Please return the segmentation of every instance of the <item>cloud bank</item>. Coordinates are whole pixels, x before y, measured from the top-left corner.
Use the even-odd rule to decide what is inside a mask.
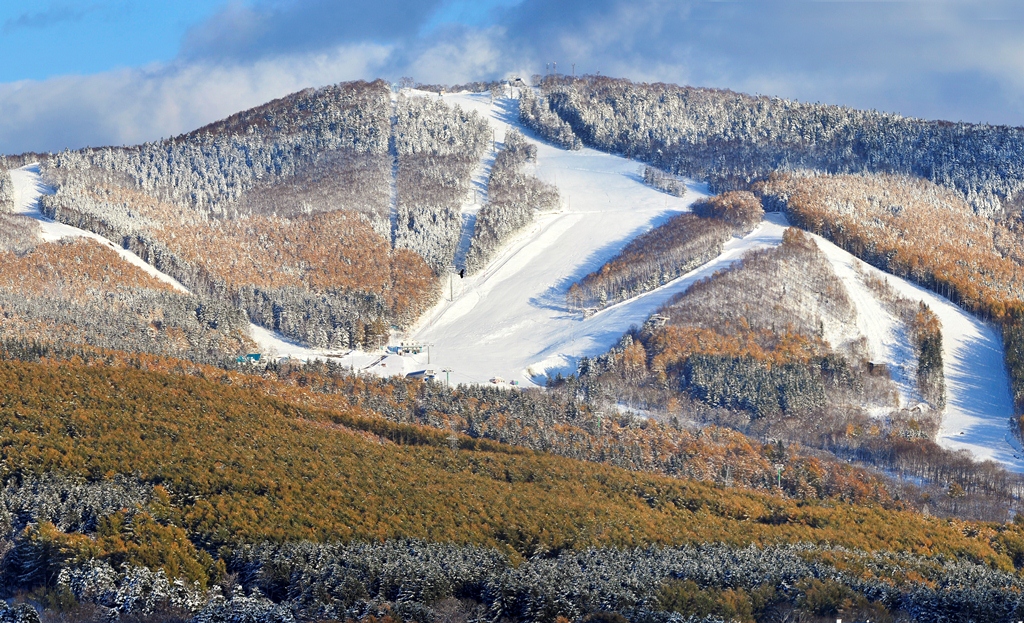
[[[555,61],[560,73],[590,73],[716,87],[897,112],[915,116],[1024,126],[1024,6],[1013,0],[974,1],[958,0],[861,1],[758,0],[733,2],[672,0],[506,0],[484,5],[457,0],[277,0],[231,3],[185,34],[176,60],[158,65],[40,81],[0,84],[0,151],[7,153],[141,142],[184,132],[237,111],[302,88],[355,79],[412,77],[426,83],[452,83],[544,72]]]

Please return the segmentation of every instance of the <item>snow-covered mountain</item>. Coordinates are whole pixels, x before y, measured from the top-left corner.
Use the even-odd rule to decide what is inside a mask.
[[[749,171],[737,160],[754,127],[775,128],[780,114],[800,125],[829,111],[773,104],[763,116],[762,101],[679,94],[686,121],[672,121],[668,104],[644,122],[652,127],[612,135],[624,108],[598,121],[595,94],[627,87],[549,81],[539,90],[499,83],[487,92],[436,93],[394,88],[379,81],[305,91],[179,137],[137,147],[67,151],[11,170],[0,186],[9,205],[4,251],[37,271],[85,252],[68,242],[77,238],[113,252],[104,262],[123,262],[138,274],[95,272],[116,299],[143,282],[185,302],[185,316],[160,297],[131,302],[128,308],[150,337],[138,340],[109,320],[68,330],[72,287],[34,295],[31,304],[14,305],[22,289],[16,276],[4,274],[4,338],[58,339],[176,356],[229,363],[257,351],[266,359],[328,360],[356,374],[432,376],[436,381],[529,388],[577,380],[590,400],[655,419],[731,425],[754,437],[795,440],[850,457],[875,459],[886,439],[924,439],[1024,473],[1012,387],[1016,373],[1012,326],[1021,293],[1012,268],[1024,257],[1004,241],[1014,230],[1015,179],[979,186],[959,175],[931,175],[937,203],[973,200],[968,228],[986,227],[1001,269],[979,264],[986,290],[971,301],[923,259],[905,271],[880,264],[867,233],[890,225],[877,219],[861,230],[809,227],[800,186],[780,186],[763,168],[786,173],[796,166],[843,171],[893,167],[835,160],[848,130],[800,143],[787,134],[753,140]],[[706,139],[705,155],[724,137],[718,188],[744,186],[760,211],[747,227],[720,227],[699,257],[681,252],[686,234],[662,229],[713,194],[705,181],[688,179],[693,157],[678,154],[701,135],[690,113],[704,106],[744,131]],[[650,262],[628,293],[596,307],[572,303],[571,289],[588,276],[630,263]],[[842,127],[882,128],[887,119],[846,111]],[[793,213],[812,235],[799,241],[788,233]],[[891,203],[885,209],[912,219],[916,206]],[[628,247],[635,240],[660,240],[664,250]],[[666,148],[678,136],[670,157],[652,156],[655,142]],[[691,218],[723,222],[724,215],[704,210]],[[631,154],[674,169],[657,173]]]

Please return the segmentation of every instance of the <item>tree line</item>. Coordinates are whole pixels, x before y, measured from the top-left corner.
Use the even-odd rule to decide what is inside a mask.
[[[469,250],[465,260],[465,269],[471,273],[481,270],[505,241],[532,222],[536,212],[558,208],[559,196],[555,187],[523,172],[523,167],[528,163],[536,160],[536,147],[528,142],[518,130],[509,129],[506,133],[502,149],[497,152],[488,180],[486,204],[482,207],[475,221]]]
[[[692,207],[693,213],[681,213],[629,242],[622,251],[595,271],[570,286],[566,295],[569,310],[601,309],[658,288],[709,261],[721,253],[723,244],[733,235],[748,231],[761,220],[763,213],[758,199],[748,191],[726,193],[698,202]]]
[[[715,191],[739,189],[773,172],[806,168],[835,173],[899,173],[918,176],[959,192],[977,211],[987,214],[1019,210],[1020,195],[1024,188],[1024,128],[921,120],[893,114],[829,105],[803,103],[774,97],[745,95],[725,90],[641,83],[598,76],[572,77],[551,74],[538,83],[543,96],[534,100],[541,110],[522,118],[541,132],[567,124],[566,134],[589,146],[643,160],[674,173],[710,180]]]

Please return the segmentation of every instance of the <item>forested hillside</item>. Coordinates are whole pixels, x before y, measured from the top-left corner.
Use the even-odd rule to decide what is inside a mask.
[[[578,150],[582,148],[582,142],[573,132],[571,126],[553,112],[547,101],[536,96],[531,89],[522,89],[519,110],[520,120],[523,124],[532,129],[543,139],[565,149]]]
[[[730,192],[699,202],[692,207],[694,214],[685,213],[674,216],[668,222],[645,233],[630,241],[622,251],[600,268],[569,287],[567,294],[567,304],[570,310],[588,309],[600,309],[631,298],[664,285],[722,253],[722,245],[730,236],[748,231],[761,220],[763,213],[758,199],[748,192]]]
[[[578,139],[589,146],[645,160],[660,167],[698,179],[709,179],[718,191],[739,188],[774,171],[808,168],[837,173],[869,172],[913,174],[961,192],[972,206],[984,213],[1020,211],[1024,179],[1024,129],[1019,128],[923,120],[846,107],[803,103],[764,96],[756,97],[723,90],[640,83],[597,76],[572,77],[552,75],[541,80],[542,101],[535,98],[522,120],[550,140],[566,144]],[[575,135],[572,139],[560,138],[568,133]]]
[[[527,142],[519,131],[511,130],[506,133],[502,148],[496,155],[488,181],[487,204],[481,208],[474,225],[470,248],[466,257],[466,269],[472,273],[482,269],[502,244],[532,221],[536,212],[558,208],[559,198],[557,188],[523,172],[524,165],[536,159],[537,147]]]
[[[947,521],[880,507],[793,500],[565,459],[417,426],[389,423],[364,408],[329,410],[307,407],[237,384],[238,376],[200,367],[190,377],[116,366],[84,366],[74,363],[24,363],[0,362],[0,424],[15,443],[2,446],[4,587],[75,616],[150,615],[224,621],[241,616],[358,617],[385,612],[411,620],[426,620],[451,607],[536,622],[555,614],[578,618],[595,611],[619,611],[636,620],[665,611],[701,614],[700,608],[738,607],[742,620],[773,620],[771,612],[944,614],[965,621],[984,613],[1017,613],[1016,574],[1024,539],[1018,526]],[[581,561],[607,579],[622,577],[626,565],[641,565],[646,578],[566,593],[563,577],[590,578]],[[289,542],[283,546],[257,545],[265,539]],[[734,578],[727,583],[713,568]]]
[[[178,292],[126,262],[113,251],[88,238],[39,244],[34,232],[26,226],[23,233],[16,227],[6,232],[8,250],[0,252],[0,336],[5,339],[25,339],[154,353],[213,363],[222,363],[252,349],[246,318],[239,310],[215,300],[204,300],[192,295]],[[32,222],[22,216],[11,220],[19,227]]]
[[[853,459],[954,492],[973,490],[971,503],[961,504],[953,497],[932,498],[933,509],[973,508],[984,517],[998,517],[1018,496],[1017,479],[993,465],[979,464],[936,445],[934,440],[945,406],[941,325],[929,309],[896,296],[882,282],[872,285],[881,301],[886,301],[914,351],[906,373],[917,384],[915,401],[928,400],[931,406],[897,409],[899,395],[886,367],[869,362],[866,336],[857,332],[856,313],[845,289],[814,242],[796,229],[789,229],[779,248],[749,254],[736,266],[697,283],[639,328],[633,328],[608,355],[580,361],[579,378],[563,382],[593,395],[611,396],[615,402],[698,425],[726,426],[761,439],[777,439],[827,451],[834,457]]]
[[[133,187],[163,202],[190,208],[206,215],[231,214],[227,206],[264,181],[292,177],[331,152],[353,152],[357,154],[387,154],[390,132],[390,88],[381,80],[372,83],[356,82],[298,92],[177,137],[127,148],[108,147],[55,154],[47,164],[47,175],[68,193],[85,192],[105,182]],[[132,231],[131,215],[103,212],[96,214],[120,231]],[[348,209],[344,196],[334,199]]]
[[[597,373],[604,367],[614,368],[627,384],[640,385],[648,381],[685,391],[709,404],[746,410],[756,419],[787,413],[802,413],[823,408],[827,403],[848,402],[835,394],[826,399],[826,387],[850,391],[864,384],[857,378],[858,336],[848,333],[856,313],[843,287],[811,240],[791,228],[778,248],[748,254],[738,266],[695,284],[661,310],[661,322],[651,321],[638,336],[627,337],[619,357],[596,361],[587,374]],[[887,400],[884,390],[879,397],[863,394],[849,402],[867,404]]]
[[[297,93],[173,139],[129,148],[105,148],[59,153],[45,162],[43,176],[57,191],[42,198],[42,212],[54,219],[101,234],[130,249],[201,296],[244,309],[252,321],[319,348],[358,347],[416,319],[437,295],[435,276],[451,264],[460,228],[459,208],[469,190],[469,177],[492,139],[484,121],[434,99],[400,95],[393,105],[389,85],[381,81],[351,83]]]

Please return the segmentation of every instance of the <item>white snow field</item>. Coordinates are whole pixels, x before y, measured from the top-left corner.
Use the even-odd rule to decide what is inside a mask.
[[[911,300],[925,302],[942,322],[943,359],[947,401],[936,441],[944,448],[969,451],[976,459],[995,461],[1016,472],[1024,472],[1024,453],[1011,428],[1014,410],[1007,372],[1005,368],[1003,344],[998,329],[981,321],[943,297],[909,282],[869,266],[825,239],[814,236],[819,246],[829,259],[856,304],[860,329],[869,339],[869,346],[876,361],[888,363],[900,390],[904,406],[912,406],[919,398],[912,373],[913,349],[899,323],[857,277],[853,268],[855,264],[864,272],[886,280],[899,295]]]

